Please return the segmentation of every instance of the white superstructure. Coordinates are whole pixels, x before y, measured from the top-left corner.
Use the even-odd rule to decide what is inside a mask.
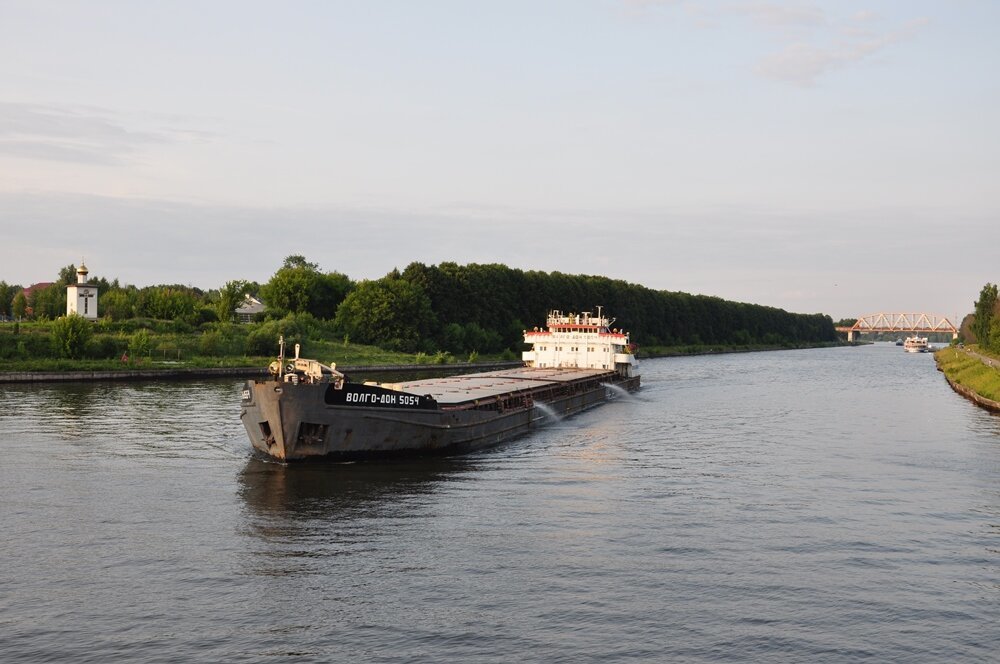
[[[97,314],[98,286],[87,283],[87,276],[89,272],[85,264],[82,261],[77,271],[77,283],[67,285],[67,300],[66,315],[77,314],[89,320],[97,320]]]
[[[912,336],[914,337],[906,337],[904,344],[904,350],[907,352],[928,352],[928,338],[924,337]]]
[[[638,365],[627,332],[611,327],[615,320],[603,316],[600,307],[594,316],[589,312],[563,314],[555,309],[547,315],[547,330],[524,330],[524,342],[533,346],[532,350],[523,352],[523,360],[527,366],[541,368],[587,368],[615,370],[625,377],[635,376]]]

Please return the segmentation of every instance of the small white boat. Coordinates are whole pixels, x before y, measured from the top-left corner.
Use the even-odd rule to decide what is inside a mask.
[[[906,352],[928,352],[928,338],[924,337],[913,336],[906,338],[903,345]]]

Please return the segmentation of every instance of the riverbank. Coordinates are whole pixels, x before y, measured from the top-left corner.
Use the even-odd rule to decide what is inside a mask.
[[[984,408],[993,412],[1000,412],[1000,360],[980,353],[972,349],[950,347],[934,353],[938,368],[954,391]]]
[[[73,367],[73,361],[62,360],[58,370],[34,370],[0,371],[0,383],[33,383],[56,382],[106,381],[178,380],[194,378],[258,378],[267,375],[266,363],[230,367],[182,365],[170,362],[153,362],[144,368],[92,367],[90,362],[78,362],[83,366]],[[522,365],[521,361],[496,359],[476,362],[428,363],[374,363],[349,365],[338,364],[337,369],[348,374],[437,372],[444,371],[458,373],[508,368]],[[646,359],[817,348],[864,345],[860,342],[811,344],[735,346],[685,346],[645,348],[636,355],[640,359]]]
[[[0,372],[0,383],[107,381],[180,380],[194,378],[259,378],[267,375],[266,367],[160,367],[142,369],[42,371]],[[355,366],[338,365],[337,369],[345,374],[398,373],[441,371],[460,373],[472,371],[485,371],[520,366],[520,361],[496,361],[494,362],[455,363],[444,365],[412,364],[361,365]]]

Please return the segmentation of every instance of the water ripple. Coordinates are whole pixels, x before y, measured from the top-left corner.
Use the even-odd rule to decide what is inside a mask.
[[[0,614],[0,647],[8,660],[272,661],[276,660],[629,662],[636,661],[990,661],[1000,644],[1000,422],[952,393],[926,357],[877,346],[646,361],[641,394],[581,414],[501,447],[461,458],[397,463],[280,465],[252,457],[239,421],[238,381],[0,387],[0,423],[6,454],[0,473],[4,560],[18,561],[6,576]]]

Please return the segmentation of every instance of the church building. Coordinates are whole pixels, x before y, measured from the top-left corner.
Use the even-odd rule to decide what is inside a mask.
[[[87,283],[88,269],[82,261],[77,271],[77,282],[67,286],[67,300],[66,315],[77,314],[89,320],[97,320],[98,303],[98,286]]]

